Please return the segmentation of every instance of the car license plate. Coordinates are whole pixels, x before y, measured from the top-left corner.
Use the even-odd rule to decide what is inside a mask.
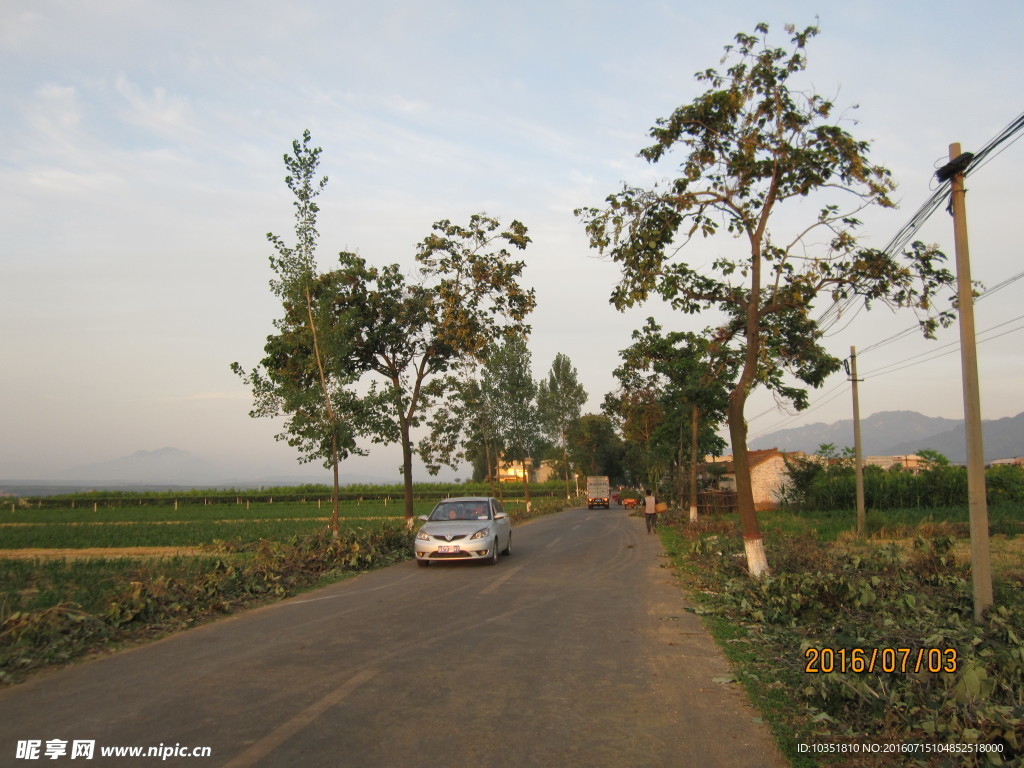
[[[441,554],[451,554],[460,552],[460,546],[456,545],[438,545],[438,552]]]

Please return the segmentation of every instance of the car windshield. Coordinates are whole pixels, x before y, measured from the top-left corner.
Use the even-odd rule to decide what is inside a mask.
[[[487,501],[459,501],[457,502],[443,502],[437,505],[429,517],[429,521],[460,521],[487,520],[492,519]]]

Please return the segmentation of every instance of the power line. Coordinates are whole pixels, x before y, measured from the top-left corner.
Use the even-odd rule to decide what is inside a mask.
[[[882,250],[889,256],[894,256],[905,248],[917,232],[951,194],[951,180],[946,178]],[[965,177],[986,165],[1024,136],[1024,112],[1012,121],[969,160],[965,156],[966,166],[962,173]],[[892,373],[946,356],[959,350],[959,340],[942,346],[937,349],[954,348],[937,355],[932,350],[861,375],[866,378]],[[853,295],[832,303],[816,320],[824,336],[833,335],[828,333],[859,297]],[[840,392],[808,409],[787,418],[749,439],[763,436],[780,425],[805,416],[840,396]],[[877,349],[900,340],[917,330],[919,326],[912,326],[863,349],[862,353]],[[1024,271],[992,287],[975,298],[975,303],[1024,277]],[[1020,326],[977,342],[984,343],[1024,329]],[[992,327],[978,335],[983,335],[1024,318],[1021,316]],[[862,302],[860,307],[838,333],[848,328],[863,306]],[[749,423],[777,409],[771,408],[747,420]],[[932,355],[916,362],[906,362],[925,355]]]
[[[931,216],[950,196],[951,179],[943,180],[933,193],[903,227],[899,230],[882,250],[889,256],[894,256],[905,248],[917,232]],[[1024,131],[1024,112],[1013,120],[978,152],[972,158],[963,172],[965,177],[974,171],[983,167],[1019,139]],[[820,315],[817,322],[825,335],[858,298],[854,295],[834,302]]]
[[[947,344],[935,350],[912,357],[867,373],[861,374],[866,378],[872,378],[901,370],[928,362],[957,352],[960,348],[959,340]],[[990,337],[977,340],[978,344],[985,343],[1020,330],[1024,330],[1024,325]],[[1024,315],[1005,322],[981,332],[979,335],[984,335],[1010,323],[1022,320]],[[913,363],[908,361],[927,354],[931,356]],[[952,345],[953,349],[937,354],[932,354]]]
[[[929,362],[956,353],[960,347],[959,341],[952,341],[940,347],[877,369],[859,375],[862,379],[875,378]],[[757,433],[748,437],[748,440],[756,439],[775,431],[787,424],[803,418],[845,394],[844,381],[821,395],[827,399],[817,401],[814,405],[796,414],[792,414]],[[1024,324],[989,337],[977,340],[979,345],[1019,331],[1024,330]],[[983,336],[1012,323],[1024,320],[1024,314],[998,324],[980,332],[978,336]],[[772,407],[747,420],[748,424],[776,410],[778,407]],[[928,355],[925,359],[914,362],[907,361]]]
[[[748,437],[748,441],[754,439],[758,438],[775,431],[781,426],[798,418],[802,418],[845,394],[845,388],[842,383],[822,395],[831,395],[828,399],[819,401],[812,406],[796,414],[790,415],[784,419],[769,426],[757,434]],[[748,424],[761,416],[765,415],[776,408],[772,408],[748,420]]]
[[[916,332],[920,329],[920,325],[913,325],[902,330],[893,335],[860,350],[860,354],[864,354],[900,340]],[[1011,277],[980,293],[975,299],[975,304],[1019,280],[1024,278],[1024,271]]]

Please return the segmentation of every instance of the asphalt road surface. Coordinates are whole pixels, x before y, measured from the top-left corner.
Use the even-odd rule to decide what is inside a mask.
[[[0,692],[0,765],[48,765],[341,766],[412,768],[419,766],[579,766],[583,767],[712,766],[767,768],[785,764],[737,685],[714,680],[729,676],[728,666],[677,588],[657,537],[645,534],[643,521],[621,511],[575,509],[514,527],[512,553],[493,566],[476,563],[433,564],[427,569],[403,563],[110,656],[39,676]],[[154,757],[105,757],[101,751],[115,747],[158,748]]]

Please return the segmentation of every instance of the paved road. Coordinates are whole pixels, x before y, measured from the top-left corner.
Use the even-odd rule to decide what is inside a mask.
[[[40,763],[16,760],[18,743],[37,739],[46,764],[96,765],[321,766],[399,767],[436,766],[623,766],[717,766],[762,768],[785,765],[737,687],[712,681],[729,673],[725,662],[674,584],[657,537],[645,535],[643,522],[620,511],[577,509],[531,522],[513,529],[513,553],[494,567],[473,563],[418,567],[406,562],[118,654],[45,675],[0,692],[0,765]],[[100,748],[115,746],[162,747],[166,750],[210,747],[210,758],[102,758]],[[94,759],[70,759],[74,740],[95,741]],[[52,761],[45,758],[47,740],[67,740],[68,754]]]

